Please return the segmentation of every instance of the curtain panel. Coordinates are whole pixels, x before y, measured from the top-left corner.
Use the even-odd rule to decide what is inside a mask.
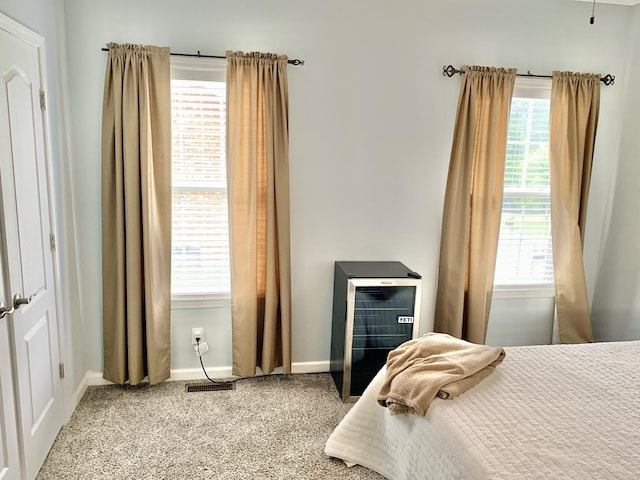
[[[265,373],[269,373],[281,365],[286,374],[291,370],[291,315],[289,191],[287,57],[271,54],[234,52],[228,51],[227,55],[227,166],[232,297],[232,331],[233,375],[254,376],[258,366]]]
[[[558,335],[561,343],[579,343],[593,341],[592,330],[583,259],[583,246],[587,204],[599,110],[600,92],[600,75],[565,72],[554,72],[552,78],[550,132],[550,171],[552,238]]]
[[[171,143],[170,60],[168,48],[112,43],[109,48],[105,77],[102,119],[102,249],[104,378],[120,385],[128,381],[133,385],[140,383],[146,375],[152,385],[170,377],[170,289],[171,267]]]
[[[509,113],[517,70],[488,67],[465,67],[459,98],[444,204],[434,330],[473,342],[483,344],[485,340],[493,286],[504,182],[504,174]]]

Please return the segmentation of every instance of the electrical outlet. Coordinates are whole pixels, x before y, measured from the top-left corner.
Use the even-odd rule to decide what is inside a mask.
[[[192,345],[196,345],[197,344],[196,337],[197,339],[198,337],[201,344],[204,340],[204,330],[201,326],[196,328],[192,328],[191,336],[192,338]]]

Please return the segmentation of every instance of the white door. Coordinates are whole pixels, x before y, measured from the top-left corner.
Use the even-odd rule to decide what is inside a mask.
[[[48,185],[48,169],[44,107],[41,95],[43,82],[43,38],[5,17],[0,17],[0,185],[2,192],[1,227],[5,253],[5,290],[13,297],[15,310],[9,317],[12,344],[14,384],[16,388],[17,425],[24,476],[28,480],[35,477],[62,424],[61,384],[59,370],[58,333],[52,250],[50,240],[52,234]]]
[[[18,453],[18,440],[15,415],[11,352],[11,343],[9,334],[8,315],[0,315],[0,480],[20,480],[20,465]],[[0,259],[0,302],[0,311],[5,307],[8,296],[4,291],[2,273],[4,271],[1,258]]]

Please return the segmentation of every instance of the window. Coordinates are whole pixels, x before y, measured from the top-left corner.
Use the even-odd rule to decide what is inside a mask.
[[[173,302],[185,300],[194,306],[203,300],[229,298],[230,282],[226,167],[226,65],[223,60],[182,58],[171,58],[172,156],[172,298]]]
[[[550,80],[517,78],[510,112],[504,185],[504,191],[494,285],[527,289],[539,287],[551,287],[553,283],[553,264],[551,232],[549,165]]]

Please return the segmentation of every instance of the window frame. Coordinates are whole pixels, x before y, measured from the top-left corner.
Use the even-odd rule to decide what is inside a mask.
[[[192,57],[172,56],[170,62],[170,78],[178,80],[201,80],[226,81],[226,60],[224,59],[203,57],[199,58]],[[171,293],[171,309],[194,309],[217,308],[227,308],[231,306],[231,291],[226,292],[210,293]]]
[[[555,298],[555,282],[541,283],[493,284],[493,298]],[[512,98],[551,99],[551,78],[527,77],[517,77],[515,83]]]

